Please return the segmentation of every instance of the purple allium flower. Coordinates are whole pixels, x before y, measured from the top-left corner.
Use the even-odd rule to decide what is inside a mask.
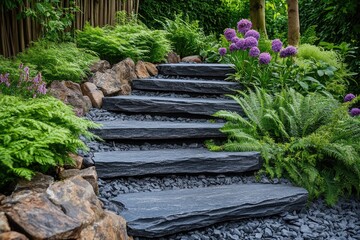
[[[259,40],[260,36],[259,32],[258,32],[255,30],[248,30],[245,35],[245,38],[249,37],[253,37],[258,40]]]
[[[252,47],[249,52],[249,56],[252,57],[257,57],[260,53],[260,51],[258,47]]]
[[[348,102],[355,98],[356,96],[354,94],[350,93],[348,94],[344,97],[344,102]]]
[[[235,43],[240,40],[237,36],[236,36],[232,38],[231,41],[231,42]]]
[[[360,115],[360,109],[358,108],[353,108],[350,110],[350,114],[353,116],[357,116]]]
[[[260,54],[259,57],[259,63],[262,64],[268,64],[271,60],[271,55],[269,53],[265,52],[264,52]]]
[[[230,28],[226,28],[224,32],[224,34],[225,38],[229,41],[236,36],[236,32],[235,30]]]
[[[282,50],[282,45],[283,45],[280,39],[274,39],[272,42],[272,50],[275,52],[280,52],[281,48]]]
[[[240,40],[236,42],[236,45],[238,49],[245,50],[246,48],[245,43],[245,39],[241,38],[242,39],[238,39]]]
[[[252,25],[251,21],[250,21],[246,19],[241,19],[237,24],[238,32],[239,32],[243,34],[244,34],[251,29]]]
[[[223,48],[219,48],[219,51],[218,49],[220,56],[224,56],[227,52],[227,49],[222,47]]]
[[[280,57],[282,58],[289,57],[293,56],[297,54],[297,50],[296,47],[292,46],[290,46],[286,47],[287,48],[281,50],[280,53]]]
[[[256,38],[250,36],[250,37],[245,38],[245,45],[246,49],[249,49],[253,47],[257,47],[258,46],[258,42]]]
[[[231,43],[229,47],[230,52],[232,52],[238,50],[238,48],[235,43]]]

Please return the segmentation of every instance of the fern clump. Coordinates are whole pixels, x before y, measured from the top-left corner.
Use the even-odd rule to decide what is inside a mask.
[[[79,139],[80,135],[90,139],[95,136],[87,130],[99,126],[90,121],[76,117],[71,108],[60,101],[52,97],[46,97],[35,99],[24,99],[17,97],[0,94],[0,189],[10,183],[14,182],[19,178],[23,178],[30,180],[36,171],[45,172],[53,169],[57,166],[62,166],[65,164],[73,164],[73,160],[67,155],[70,153],[76,153],[78,149],[88,150],[85,144]]]
[[[241,116],[236,113],[221,110],[214,115],[228,120],[221,131],[228,135],[228,140],[223,145],[217,146],[212,143],[207,144],[211,150],[242,151],[260,151],[264,160],[263,171],[271,177],[285,177],[290,179],[294,184],[305,187],[309,192],[311,198],[324,196],[328,204],[335,204],[339,196],[354,194],[360,196],[360,117],[352,117],[348,112],[349,104],[353,104],[356,99],[349,103],[340,104],[331,95],[316,93],[311,93],[305,96],[291,89],[282,91],[274,95],[269,95],[264,90],[256,89],[247,93],[240,93],[240,96],[231,96],[241,105],[246,117]]]

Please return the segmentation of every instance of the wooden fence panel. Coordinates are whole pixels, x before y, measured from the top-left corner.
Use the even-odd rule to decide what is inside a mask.
[[[18,18],[19,13],[25,8],[33,6],[35,0],[24,0],[24,5],[12,10],[5,10],[4,6],[0,3],[0,55],[7,57],[15,56],[18,53],[24,50],[32,41],[36,41],[41,35],[41,29],[40,25],[30,18]],[[79,7],[80,11],[75,14],[75,20],[71,30],[83,28],[86,22],[88,22],[93,26],[97,26],[114,25],[116,21],[116,12],[124,10],[128,13],[138,13],[139,4],[139,0],[76,0],[76,5]],[[62,0],[62,7],[68,7],[70,3],[69,0]]]

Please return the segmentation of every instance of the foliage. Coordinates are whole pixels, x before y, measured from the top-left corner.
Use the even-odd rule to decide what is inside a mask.
[[[119,24],[114,27],[106,27],[102,28],[98,27],[93,27],[88,24],[86,24],[83,30],[77,32],[77,45],[91,50],[99,54],[101,59],[105,59],[112,63],[116,63],[128,57],[132,58],[135,61],[142,59],[143,60],[153,62],[160,62],[164,60],[165,56],[170,50],[171,47],[169,42],[165,37],[165,32],[159,30],[151,31],[143,24],[136,22],[132,22],[121,25]]]
[[[348,112],[349,102],[341,105],[330,95],[325,95],[318,93],[312,93],[305,96],[292,89],[288,90],[283,90],[273,96],[268,94],[265,90],[257,88],[249,93],[239,92],[241,96],[231,96],[240,104],[245,114],[245,118],[234,112],[222,111],[217,112],[215,116],[228,120],[221,131],[228,135],[228,141],[219,147],[213,143],[208,143],[209,148],[213,150],[240,151],[260,151],[264,160],[264,166],[263,171],[271,177],[287,177],[295,184],[306,188],[311,198],[324,196],[329,205],[335,204],[339,196],[348,195],[353,193],[360,197],[360,148],[359,144],[360,138],[360,117],[351,117]]]
[[[42,40],[34,43],[33,45],[24,52],[17,55],[17,59],[26,65],[30,64],[35,65],[35,71],[39,71],[48,83],[54,80],[70,80],[78,83],[90,73],[89,66],[94,62],[98,60],[98,58],[93,52],[83,49],[77,48],[74,43],[55,43]]]
[[[73,164],[73,160],[67,154],[74,153],[79,149],[87,150],[86,145],[79,138],[80,135],[88,138],[94,138],[93,134],[86,130],[90,128],[98,127],[98,125],[87,120],[76,117],[71,108],[55,98],[49,97],[23,100],[17,97],[4,95],[0,94],[0,188],[15,181],[20,178],[31,179],[35,171],[46,172],[52,170],[57,166],[62,166],[65,164]]]

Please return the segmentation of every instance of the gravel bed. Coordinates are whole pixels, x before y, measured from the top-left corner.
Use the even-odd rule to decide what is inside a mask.
[[[227,100],[232,99],[223,95],[199,94],[192,94],[180,93],[168,92],[152,91],[132,90],[132,95],[142,96],[157,97],[162,97],[181,98],[190,98],[209,99]]]

